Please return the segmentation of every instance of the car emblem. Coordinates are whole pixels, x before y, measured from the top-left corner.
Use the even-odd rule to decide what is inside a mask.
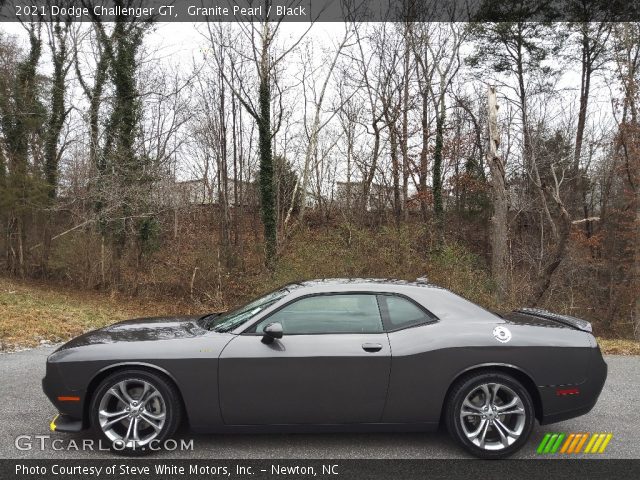
[[[512,335],[509,329],[505,327],[501,326],[498,326],[494,328],[493,333],[494,337],[500,342],[502,343],[506,343],[510,341],[512,337]]]

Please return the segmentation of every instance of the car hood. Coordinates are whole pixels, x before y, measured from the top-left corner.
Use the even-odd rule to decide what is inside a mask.
[[[209,332],[197,323],[201,316],[182,316],[180,317],[159,317],[132,319],[116,323],[99,329],[84,333],[61,346],[59,350],[95,344],[101,344],[121,342],[130,342],[177,339],[199,336]]]

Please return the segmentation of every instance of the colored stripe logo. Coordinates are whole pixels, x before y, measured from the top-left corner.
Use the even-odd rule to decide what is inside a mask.
[[[600,454],[604,452],[613,436],[611,433],[572,433],[568,434],[562,433],[547,433],[542,440],[537,449],[537,454],[577,454],[581,453],[588,454]]]

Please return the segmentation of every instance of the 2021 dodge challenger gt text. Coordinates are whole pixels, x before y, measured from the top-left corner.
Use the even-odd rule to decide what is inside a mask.
[[[138,319],[125,321],[84,334],[63,345],[48,357],[43,389],[60,413],[51,424],[53,430],[70,432],[93,427],[104,440],[126,452],[141,451],[170,437],[183,421],[195,432],[431,431],[443,423],[456,441],[473,455],[489,459],[507,456],[524,446],[536,420],[543,425],[586,414],[594,406],[606,380],[607,368],[588,321],[539,310],[521,309],[502,318],[442,288],[424,283],[388,280],[336,279],[292,283],[232,312],[195,317]]]

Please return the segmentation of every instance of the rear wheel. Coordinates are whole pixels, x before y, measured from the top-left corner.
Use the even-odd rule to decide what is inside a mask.
[[[526,389],[513,377],[500,373],[486,373],[468,376],[460,380],[454,387],[451,393],[446,415],[447,429],[459,444],[473,455],[482,458],[501,458],[509,456],[521,448],[527,441],[533,428],[535,414],[532,400]]]
[[[91,415],[93,427],[113,450],[129,454],[143,454],[161,446],[163,441],[172,436],[179,424],[181,415],[179,395],[174,386],[161,376],[145,370],[132,369],[118,372],[106,378],[97,388],[91,405]]]

